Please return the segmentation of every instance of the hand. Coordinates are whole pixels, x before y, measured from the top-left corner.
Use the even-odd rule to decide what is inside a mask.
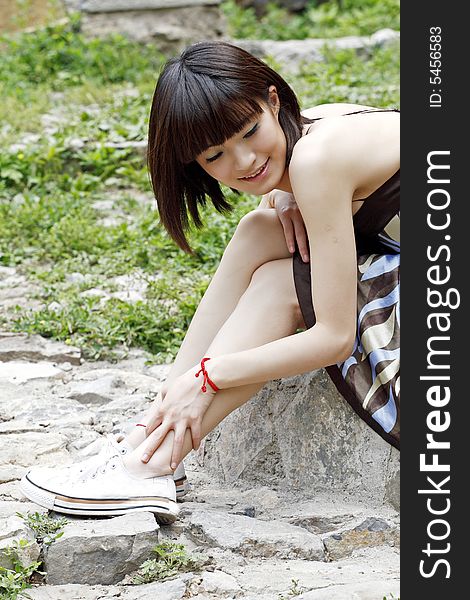
[[[297,244],[301,256],[304,262],[309,262],[309,248],[307,235],[303,219],[297,204],[292,194],[278,190],[272,190],[269,195],[269,203],[276,211],[279,219],[283,227],[288,249],[292,254],[295,250],[295,240]]]
[[[146,463],[163,441],[170,430],[174,430],[173,448],[170,466],[174,470],[182,459],[182,451],[186,430],[189,429],[191,433],[193,448],[198,450],[202,437],[201,429],[203,417],[215,394],[214,390],[208,385],[206,392],[201,391],[202,381],[202,376],[194,377],[200,367],[195,367],[174,380],[165,395],[159,394],[148,414],[146,432],[148,443],[142,461]]]

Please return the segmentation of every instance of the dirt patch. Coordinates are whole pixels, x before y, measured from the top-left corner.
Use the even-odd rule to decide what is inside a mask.
[[[12,32],[48,24],[49,23],[65,16],[65,10],[63,4],[58,0],[0,0],[0,33]]]

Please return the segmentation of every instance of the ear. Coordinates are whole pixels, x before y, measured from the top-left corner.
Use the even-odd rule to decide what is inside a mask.
[[[273,114],[277,117],[278,114],[280,109],[280,102],[276,87],[277,86],[271,85],[268,90],[268,102],[269,106],[273,112]]]

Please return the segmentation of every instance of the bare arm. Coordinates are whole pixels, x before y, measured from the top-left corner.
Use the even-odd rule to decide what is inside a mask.
[[[293,254],[297,246],[304,262],[309,262],[309,249],[306,231],[300,211],[293,194],[277,189],[275,189],[267,194],[263,195],[260,203],[258,209],[270,208],[275,210],[283,228],[288,249]]]
[[[290,173],[292,187],[303,217],[310,242],[312,273],[312,291],[317,320],[316,326],[306,331],[247,351],[216,357],[208,367],[208,371],[219,387],[225,388],[290,376],[333,364],[345,359],[351,351],[355,332],[356,306],[356,252],[351,210],[351,199],[354,192],[354,174],[345,169],[341,162],[326,161],[322,156],[332,156],[327,148],[316,154],[311,147],[304,148],[301,139],[297,157],[293,157]]]

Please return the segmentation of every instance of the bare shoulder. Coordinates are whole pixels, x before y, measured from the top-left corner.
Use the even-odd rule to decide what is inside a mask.
[[[302,115],[310,119],[321,118],[332,116],[337,116],[342,115],[348,112],[352,112],[358,110],[373,110],[375,107],[365,105],[346,103],[330,103],[326,104],[322,104],[302,110]]]
[[[314,114],[324,117],[319,121],[314,123],[308,134],[303,136],[295,145],[289,170],[293,177],[300,174],[303,178],[310,169],[311,173],[320,171],[325,176],[340,177],[346,177],[351,183],[354,200],[366,197],[381,185],[399,169],[400,161],[400,141],[399,112],[369,112],[355,115],[345,116],[349,112],[369,109],[374,111],[374,107],[346,104],[319,105],[302,113],[310,118],[315,118]]]

